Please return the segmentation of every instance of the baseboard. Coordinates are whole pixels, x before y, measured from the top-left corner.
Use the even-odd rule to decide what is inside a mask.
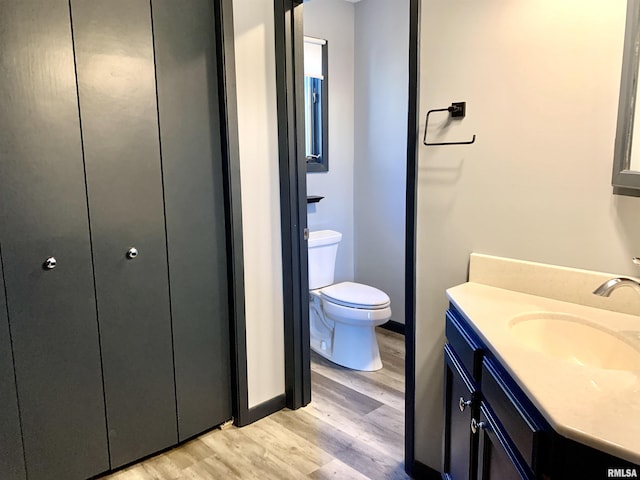
[[[380,327],[399,334],[405,335],[405,324],[391,320],[389,320],[389,321],[382,325]]]
[[[414,460],[411,477],[416,480],[442,480],[442,476],[440,472],[426,465],[419,461]]]
[[[249,408],[244,422],[241,424],[237,424],[237,426],[244,426],[252,423],[285,408],[286,404],[286,395],[284,394],[279,395],[257,405],[253,407]]]

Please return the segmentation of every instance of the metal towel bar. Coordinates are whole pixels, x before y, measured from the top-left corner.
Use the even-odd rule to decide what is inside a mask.
[[[458,145],[471,144],[475,142],[476,137],[475,133],[470,141],[454,142],[441,142],[433,143],[427,142],[427,135],[429,115],[434,112],[438,112],[449,111],[452,118],[463,118],[466,114],[466,102],[453,102],[449,107],[445,108],[429,110],[426,115],[424,136],[423,141],[424,145],[429,146]]]

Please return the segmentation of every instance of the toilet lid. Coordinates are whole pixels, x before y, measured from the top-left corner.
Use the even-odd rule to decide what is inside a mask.
[[[377,309],[384,308],[390,305],[390,299],[387,294],[377,288],[352,282],[343,282],[323,288],[320,292],[323,297],[332,302],[341,305],[354,308],[373,309]]]

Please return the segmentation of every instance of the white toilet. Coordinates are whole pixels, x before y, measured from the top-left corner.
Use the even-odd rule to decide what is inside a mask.
[[[330,230],[310,232],[308,243],[310,301],[310,328],[311,348],[319,354],[337,364],[353,369],[367,371],[380,370],[382,366],[374,327],[387,322],[391,316],[390,300],[387,294],[373,287],[351,282],[333,283],[337,250],[343,234]]]

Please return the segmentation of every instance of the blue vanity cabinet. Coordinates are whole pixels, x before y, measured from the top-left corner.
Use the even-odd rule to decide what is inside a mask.
[[[445,405],[443,463],[443,479],[492,480],[527,479],[544,478],[544,456],[540,453],[542,445],[546,439],[545,426],[537,412],[524,400],[513,382],[495,360],[490,352],[461,315],[452,306],[446,314],[446,331],[447,343],[444,348],[445,368]]]
[[[477,417],[480,399],[478,385],[481,369],[482,351],[479,343],[473,334],[463,327],[458,317],[452,312],[447,312],[446,331],[448,342],[444,348],[445,369],[444,376],[445,407],[443,463],[443,478],[454,480],[468,480],[476,478],[477,462],[478,436],[471,434],[470,427],[473,418]]]
[[[548,471],[547,453],[550,442],[550,436],[551,428],[508,374],[497,361],[489,353],[482,361],[482,387],[483,407],[494,416],[492,431],[503,438],[502,446],[516,469],[521,472],[522,478],[529,478],[533,472],[540,478]],[[490,424],[492,418],[488,418]]]
[[[495,418],[486,403],[482,401],[480,409],[479,420],[472,419],[472,431],[478,434],[479,439],[477,480],[497,479],[504,480],[518,480],[522,478],[531,478],[529,472],[521,467],[519,462],[513,460],[515,455]]]
[[[548,427],[537,411],[528,401],[509,376],[491,356],[488,351],[482,363],[481,384],[482,398],[479,416],[472,420],[471,431],[479,436],[478,465],[477,480],[495,479],[506,480],[545,478],[548,470],[545,454],[549,436]]]
[[[444,433],[445,443],[443,472],[444,470],[444,478],[458,480],[463,479],[467,480],[472,478],[477,468],[476,453],[478,445],[477,436],[470,434],[470,424],[476,413],[478,406],[478,391],[475,383],[464,368],[450,345],[446,345],[444,350],[445,360],[445,426]]]
[[[484,343],[457,309],[452,304],[446,315],[446,333],[447,343],[444,348],[445,378],[444,390],[445,402],[443,461],[443,479],[499,480],[524,479],[553,480],[603,478],[620,475],[624,478],[639,478],[640,466],[564,437],[554,430],[511,376],[489,347]]]

